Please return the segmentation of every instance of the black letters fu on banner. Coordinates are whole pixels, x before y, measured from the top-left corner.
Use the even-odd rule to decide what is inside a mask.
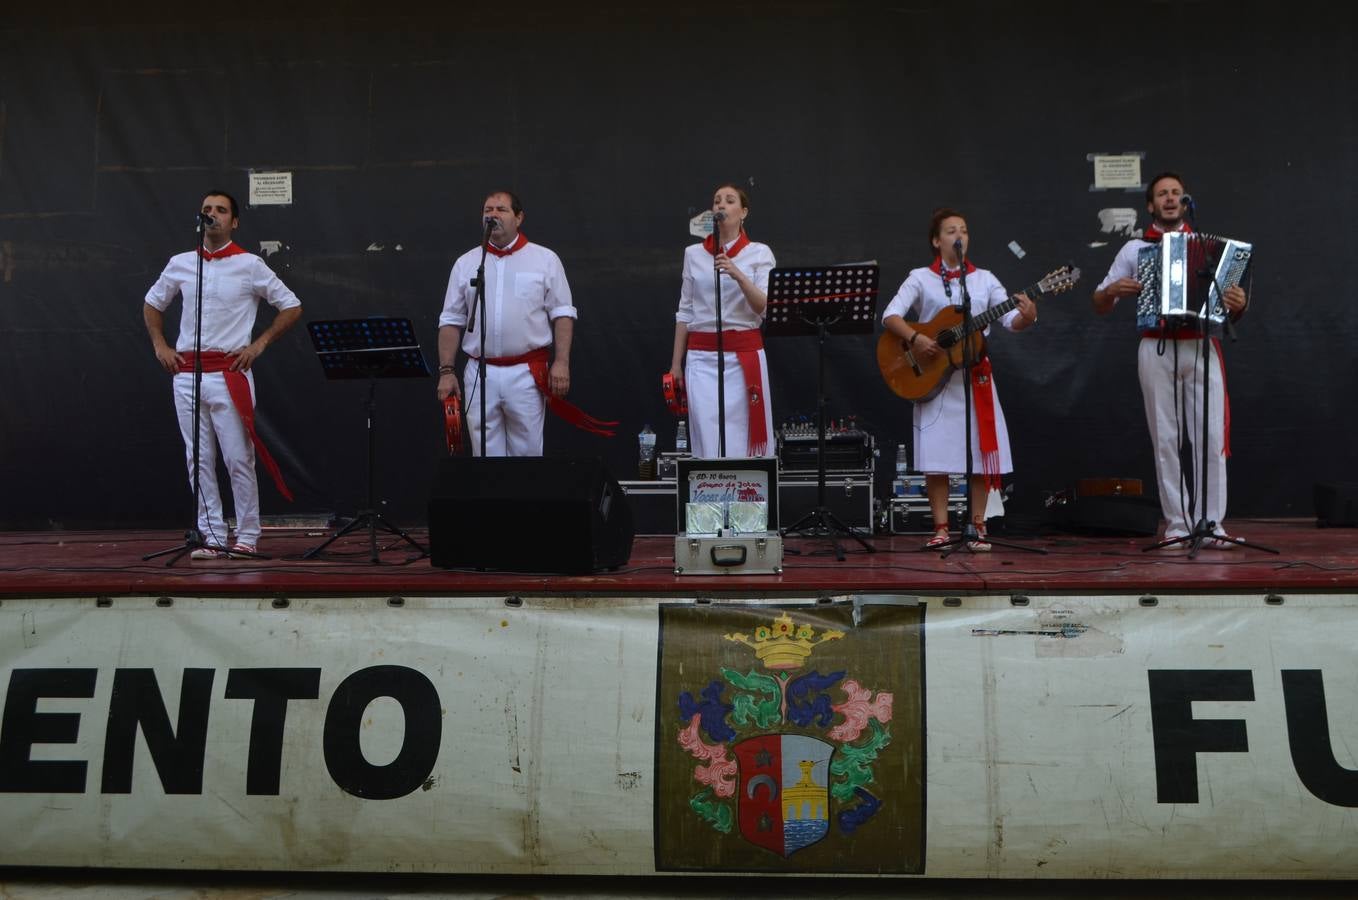
[[[441,702],[434,684],[421,672],[402,666],[373,666],[353,672],[336,687],[326,710],[321,750],[330,776],[343,791],[368,799],[395,799],[417,790],[431,774],[440,750],[442,720]],[[177,718],[172,723],[153,669],[116,668],[105,724],[100,791],[105,794],[131,793],[137,734],[141,732],[165,794],[202,794],[215,669],[195,668],[183,669]],[[85,793],[88,760],[31,759],[34,745],[73,744],[79,739],[81,712],[39,712],[39,701],[47,698],[92,699],[100,670],[92,668],[13,669],[0,722],[0,793]],[[282,755],[289,704],[319,699],[320,668],[248,668],[228,670],[224,699],[253,701],[246,768],[246,794],[279,795]],[[391,698],[400,705],[406,725],[397,757],[385,765],[373,765],[363,756],[359,735],[365,709],[378,698]]]
[[[1256,698],[1251,670],[1152,670],[1148,672],[1158,803],[1199,803],[1197,753],[1246,753],[1249,749],[1245,721],[1238,719],[1194,718],[1192,704],[1196,701],[1252,701]],[[1282,670],[1281,677],[1289,747],[1294,768],[1303,785],[1318,799],[1340,807],[1358,807],[1358,771],[1343,767],[1336,759],[1331,741],[1323,678],[1320,670]]]

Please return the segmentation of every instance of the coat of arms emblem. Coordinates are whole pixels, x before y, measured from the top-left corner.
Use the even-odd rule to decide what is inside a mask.
[[[922,768],[922,695],[918,678],[904,679],[904,662],[919,655],[921,608],[883,606],[870,627],[836,627],[825,619],[853,618],[850,609],[811,608],[804,617],[765,606],[705,610],[692,615],[715,620],[747,620],[748,630],[709,630],[704,655],[715,663],[711,671],[684,660],[684,677],[673,678],[662,660],[660,710],[672,742],[659,748],[658,803],[677,810],[679,797],[661,796],[661,791],[681,791],[686,811],[676,829],[694,839],[705,833],[718,858],[705,866],[689,840],[675,842],[673,860],[663,854],[672,847],[663,833],[657,840],[657,868],[750,868],[785,869],[795,856],[816,858],[795,868],[816,871],[922,871],[922,853],[903,869],[891,865],[869,849],[860,860],[845,859],[845,838],[852,836],[854,848],[893,843],[901,833],[901,815],[919,815],[912,828],[922,845],[923,773],[901,770],[906,757]],[[671,654],[682,608],[669,607],[662,621],[662,658]],[[902,686],[908,694],[906,729],[899,728],[897,694]],[[892,636],[904,641],[894,658],[881,656],[881,641]],[[873,821],[889,809],[892,821],[874,830]],[[687,650],[692,632],[685,622],[683,645]],[[686,779],[669,771],[669,765],[682,766]],[[744,851],[729,843],[728,836],[743,841]],[[837,846],[818,851],[826,842]]]

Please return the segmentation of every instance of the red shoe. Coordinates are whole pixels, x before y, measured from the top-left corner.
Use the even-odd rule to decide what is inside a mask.
[[[241,559],[253,557],[258,553],[255,546],[238,542],[230,547],[227,556],[232,559]]]
[[[936,526],[934,535],[923,545],[922,549],[926,550],[938,548],[948,543],[950,539],[948,525]]]
[[[200,547],[190,553],[191,560],[215,560],[225,558],[226,554],[211,548],[204,547]]]
[[[992,545],[987,539],[985,527],[983,523],[977,523],[975,526],[977,533],[978,539],[974,541],[968,542],[968,548],[974,552],[990,552],[992,549]]]

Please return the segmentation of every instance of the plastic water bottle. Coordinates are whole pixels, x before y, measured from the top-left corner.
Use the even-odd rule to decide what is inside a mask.
[[[639,466],[638,471],[640,480],[653,480],[655,476],[655,468],[656,434],[650,425],[646,423],[639,435]]]
[[[895,475],[892,487],[892,494],[896,497],[905,497],[907,490],[907,476],[909,471],[907,451],[905,444],[898,444],[896,453],[895,470]]]
[[[678,422],[676,434],[675,447],[676,452],[683,454],[689,453],[689,443],[688,428],[686,419],[680,418]]]

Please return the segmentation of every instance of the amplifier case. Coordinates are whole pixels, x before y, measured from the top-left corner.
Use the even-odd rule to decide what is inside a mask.
[[[904,498],[892,498],[889,503],[889,529],[892,534],[900,535],[931,534],[934,530],[932,515],[927,498],[921,497],[906,497]],[[965,497],[950,496],[948,502],[948,514],[950,527],[955,531],[961,528],[965,514]]]
[[[826,507],[846,526],[873,532],[874,486],[871,473],[854,475],[837,474],[826,477]],[[818,483],[815,476],[789,475],[785,473],[779,483],[780,515],[779,527],[789,528],[814,509],[818,498]]]
[[[652,481],[620,481],[619,485],[627,497],[633,512],[635,533],[639,535],[675,535],[677,485],[673,479]]]

